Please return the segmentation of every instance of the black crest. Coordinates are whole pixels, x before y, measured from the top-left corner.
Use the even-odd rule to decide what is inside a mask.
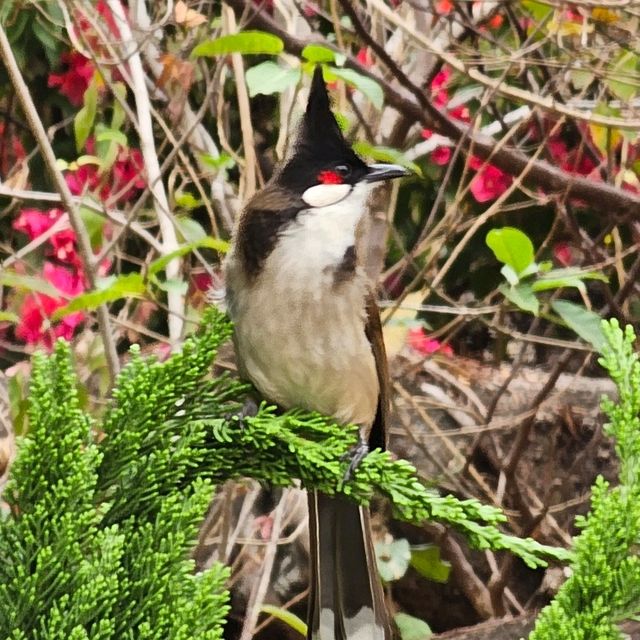
[[[349,176],[344,182],[355,183],[362,179],[367,173],[367,166],[355,153],[346,141],[331,110],[330,100],[323,77],[322,66],[316,66],[313,76],[306,111],[301,122],[292,154],[278,175],[277,181],[282,185],[298,193],[317,183],[318,174],[324,170],[330,170],[340,166],[346,166],[350,169]]]

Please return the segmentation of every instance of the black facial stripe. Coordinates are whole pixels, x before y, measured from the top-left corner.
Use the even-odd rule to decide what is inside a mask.
[[[264,262],[275,247],[278,236],[289,223],[294,220],[301,209],[297,206],[282,209],[277,211],[264,209],[252,210],[250,214],[243,217],[239,226],[236,239],[237,250],[245,266],[247,274],[251,277],[255,277],[260,271]]]
[[[342,283],[347,281],[352,277],[355,272],[357,264],[357,255],[355,246],[351,245],[346,250],[340,263],[336,268],[334,272],[334,286],[338,287]]]

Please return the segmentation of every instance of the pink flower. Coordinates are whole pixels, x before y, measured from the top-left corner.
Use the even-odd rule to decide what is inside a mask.
[[[470,190],[476,201],[480,203],[489,201],[497,198],[508,189],[512,181],[512,177],[493,165],[482,165],[480,160],[471,158],[469,164],[471,167],[478,170],[476,174],[473,178],[470,185]],[[481,165],[478,169],[478,161]]]
[[[38,209],[22,209],[18,217],[12,222],[12,227],[16,230],[26,234],[29,238],[29,240],[33,240],[41,235],[54,225],[63,213],[61,209],[54,208],[47,211],[43,211]]]
[[[44,264],[43,275],[46,280],[62,293],[68,296],[77,296],[85,290],[84,278],[78,270],[56,265],[47,261]]]
[[[48,87],[58,87],[61,94],[68,98],[69,102],[75,106],[80,106],[83,102],[84,94],[90,83],[94,73],[94,66],[92,61],[75,51],[62,53],[60,60],[68,66],[67,70],[59,74],[50,74],[48,80]]]
[[[448,356],[452,356],[454,352],[450,345],[443,343],[436,339],[428,337],[425,332],[423,327],[415,327],[410,329],[407,335],[407,344],[414,350],[423,355],[430,355],[438,352]]]
[[[66,304],[64,298],[55,298],[42,294],[37,293],[27,295],[24,300],[20,312],[20,321],[15,330],[15,336],[28,344],[41,344],[50,349],[55,339],[59,337],[69,340],[73,337],[75,330],[85,319],[85,314],[81,312],[74,312],[63,317],[60,321],[53,324],[50,319],[54,312]],[[84,279],[79,272],[55,265],[49,262],[45,262],[43,272],[44,278],[59,291],[67,296],[76,296],[85,290]]]
[[[431,160],[437,165],[441,166],[445,165],[450,161],[452,153],[451,148],[446,146],[437,146],[431,154]]]
[[[424,127],[421,131],[421,137],[426,140],[430,139],[433,135],[433,130],[425,128]]]

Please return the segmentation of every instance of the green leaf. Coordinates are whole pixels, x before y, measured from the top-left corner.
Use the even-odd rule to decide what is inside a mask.
[[[486,237],[486,243],[492,250],[499,261],[512,267],[518,275],[522,274],[534,260],[534,250],[532,242],[527,235],[518,229],[511,227],[504,227],[500,229],[493,229],[489,231]]]
[[[0,311],[0,322],[18,323],[20,319],[18,315],[12,312],[6,311]]]
[[[380,85],[375,81],[368,77],[349,69],[345,69],[333,67],[325,67],[325,79],[332,80],[332,76],[339,78],[360,91],[368,98],[377,109],[381,109],[384,101],[384,94]]]
[[[127,89],[125,84],[122,82],[113,82],[111,89],[116,97],[112,104],[112,114],[110,128],[114,130],[120,130],[126,119],[126,114],[121,104],[126,102]]]
[[[70,313],[78,311],[87,311],[92,310],[104,303],[111,302],[126,297],[142,297],[146,290],[146,287],[141,273],[128,273],[130,274],[121,275],[114,279],[110,279],[110,283],[104,288],[82,294],[74,298],[65,306],[55,311],[51,319],[58,320]]]
[[[307,626],[304,621],[290,611],[273,605],[263,604],[260,609],[263,612],[280,620],[299,633],[305,638],[307,635]]]
[[[195,242],[187,244],[157,259],[150,264],[147,272],[150,277],[155,275],[166,268],[167,264],[176,258],[183,256],[198,248],[209,248],[224,253],[227,251],[229,246],[227,242],[219,239],[207,236]]]
[[[177,207],[184,209],[191,210],[196,208],[202,206],[203,202],[202,199],[197,198],[192,194],[188,192],[177,192],[174,197],[175,203]]]
[[[555,300],[551,302],[551,307],[567,325],[571,329],[580,337],[591,344],[596,350],[601,351],[606,343],[604,335],[601,328],[602,319],[599,315],[589,310],[584,307],[565,300]]]
[[[76,146],[78,153],[83,148],[94,124],[96,115],[98,91],[97,86],[97,75],[95,75],[85,92],[83,99],[83,106],[78,112],[74,118],[74,131]]]
[[[188,290],[188,283],[181,279],[171,278],[166,280],[162,281],[155,280],[155,285],[161,290],[167,292],[173,292],[178,293],[182,295],[186,294]]]
[[[89,236],[92,248],[97,249],[103,243],[103,232],[105,224],[105,218],[93,210],[85,206],[81,206],[79,211],[81,218]]]
[[[121,131],[109,128],[102,128],[98,134],[97,132],[96,139],[99,142],[106,141],[115,142],[124,147],[128,147],[128,143],[127,136]]]
[[[515,286],[520,282],[520,278],[513,268],[509,264],[504,264],[501,269],[500,272],[511,286]]]
[[[429,544],[411,547],[411,556],[410,565],[421,575],[430,580],[442,583],[447,583],[451,568],[450,563],[441,559],[440,554],[440,548],[436,545]]]
[[[201,224],[192,218],[185,215],[176,217],[176,225],[181,235],[183,240],[189,243],[195,243],[200,241],[207,237],[207,233]]]
[[[554,11],[553,7],[543,2],[532,0],[523,0],[522,3],[523,7],[531,14],[537,24],[538,23],[543,21]]]
[[[401,640],[426,640],[434,634],[427,623],[420,619],[405,613],[400,612],[394,615],[394,620],[400,633]]]
[[[4,286],[26,290],[32,292],[41,293],[56,298],[60,297],[60,292],[52,285],[40,278],[20,274],[10,271],[4,271],[0,273],[0,286]]]
[[[346,60],[346,56],[343,53],[335,51],[322,45],[314,44],[310,44],[305,46],[301,53],[301,56],[308,61],[314,63],[334,63],[338,66],[343,66]]]
[[[583,280],[597,280],[607,282],[608,280],[604,274],[597,272],[584,272],[578,269],[569,267],[570,268],[557,269],[551,270],[537,278],[531,285],[533,291],[537,292],[557,289],[565,287],[573,287],[583,292],[586,290]]]
[[[383,542],[375,544],[375,550],[378,569],[382,579],[386,582],[390,582],[402,578],[408,569],[411,558],[411,552],[408,540],[403,538],[389,542]]]
[[[200,161],[208,167],[217,171],[218,171],[234,167],[236,163],[234,159],[226,152],[222,152],[216,157],[207,153],[201,153],[198,157]]]
[[[537,316],[539,312],[539,302],[537,298],[534,294],[531,285],[520,283],[515,286],[508,286],[504,283],[499,287],[499,291],[511,302],[519,308],[525,311],[532,313]]]
[[[399,164],[409,169],[418,175],[422,176],[422,172],[419,166],[406,158],[400,150],[391,147],[381,146],[375,146],[365,141],[359,141],[352,145],[354,150],[359,155],[368,157],[375,161]]]
[[[245,80],[250,96],[253,97],[259,94],[267,95],[278,94],[299,82],[301,74],[300,69],[284,68],[272,61],[266,61],[248,69],[245,74]]]
[[[226,55],[231,53],[250,54],[278,54],[284,50],[284,42],[278,37],[272,34],[266,32],[255,30],[250,30],[235,34],[222,36],[215,39],[206,41],[201,43],[194,48],[191,55],[197,57]]]
[[[622,50],[620,54],[610,67],[605,79],[605,84],[611,93],[616,97],[624,101],[628,101],[636,95],[639,87],[636,72],[638,65],[638,56],[634,51]]]

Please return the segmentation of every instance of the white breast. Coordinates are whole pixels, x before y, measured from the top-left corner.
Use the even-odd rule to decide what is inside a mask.
[[[356,227],[365,209],[367,188],[357,185],[350,196],[338,204],[306,210],[285,230],[256,279],[247,286],[239,286],[234,280],[233,255],[230,256],[227,272],[233,291],[232,317],[235,323],[236,346],[244,371],[264,396],[285,408],[300,407],[331,415],[341,422],[370,425],[375,417],[379,390],[374,357],[365,332],[365,301],[370,285],[363,271],[357,267],[354,278],[336,284],[335,268],[340,265],[348,248],[355,243]]]

